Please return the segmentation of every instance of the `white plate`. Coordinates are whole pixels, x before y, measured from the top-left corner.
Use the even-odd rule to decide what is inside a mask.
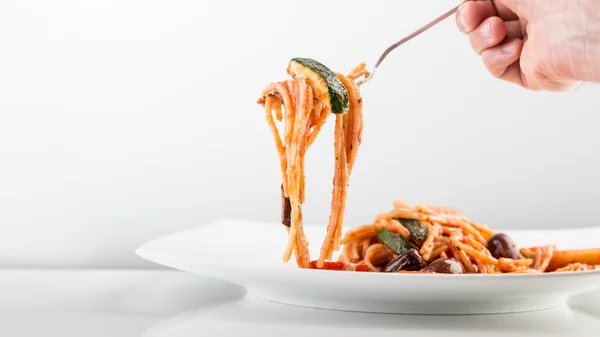
[[[475,274],[450,275],[364,273],[298,269],[293,260],[285,265],[281,259],[288,235],[281,224],[270,224],[231,220],[224,220],[209,225],[163,237],[145,244],[135,250],[138,255],[151,261],[177,269],[220,279],[246,288],[249,295],[269,301],[294,305],[328,309],[386,313],[433,314],[481,314],[519,312],[546,309],[564,304],[568,297],[600,286],[600,271],[569,273],[482,275]],[[600,247],[600,228],[542,231],[508,231],[519,246],[555,244],[564,249]],[[325,230],[321,227],[306,226],[306,234],[311,243],[311,258],[316,259]]]

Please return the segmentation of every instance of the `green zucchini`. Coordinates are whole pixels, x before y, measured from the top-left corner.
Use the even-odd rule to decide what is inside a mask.
[[[315,93],[317,99],[327,105],[334,114],[342,114],[347,112],[349,107],[349,101],[347,88],[343,84],[334,72],[321,63],[315,60],[307,58],[293,58],[290,62],[287,69],[288,73],[294,78],[305,78]]]
[[[414,242],[421,242],[425,241],[428,235],[428,231],[427,227],[422,224],[419,220],[402,218],[395,219],[400,222],[409,232],[411,237]]]
[[[386,228],[382,228],[379,232],[377,236],[380,241],[389,248],[397,254],[401,254],[411,249],[418,249],[402,236],[391,231]]]

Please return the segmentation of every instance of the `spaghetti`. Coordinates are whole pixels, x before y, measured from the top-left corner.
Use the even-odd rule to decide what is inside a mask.
[[[282,223],[288,227],[289,239],[283,258],[286,263],[294,253],[299,268],[310,268],[314,265],[318,268],[324,267],[326,260],[331,260],[334,252],[339,249],[341,240],[346,198],[350,175],[360,146],[363,125],[362,112],[362,100],[356,80],[369,75],[363,62],[346,75],[331,72],[328,68],[314,60],[308,59],[293,59],[288,67],[288,72],[293,78],[288,80],[269,84],[263,91],[258,103],[264,106],[267,122],[273,137],[279,158],[282,177]],[[307,150],[315,141],[327,119],[331,114],[335,114],[334,149],[335,160],[334,179],[329,223],[318,261],[311,264],[308,248],[308,242],[303,230],[302,215],[302,205],[305,200],[305,180],[304,163]],[[283,122],[283,126],[278,128],[277,122]]]
[[[372,272],[467,273],[489,274],[506,273],[532,273],[582,271],[596,269],[596,265],[600,265],[600,249],[568,250],[558,251],[554,245],[518,249],[510,237],[502,233],[496,233],[487,227],[473,222],[456,210],[450,208],[421,204],[411,208],[403,202],[396,201],[393,210],[376,216],[374,223],[348,230],[341,242],[344,247],[339,262],[362,266]]]

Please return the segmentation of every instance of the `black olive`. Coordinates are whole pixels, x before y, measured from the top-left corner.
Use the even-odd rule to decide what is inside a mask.
[[[425,268],[421,271],[428,272],[449,274],[460,274],[464,273],[464,269],[463,265],[459,262],[453,259],[445,258],[441,258],[436,260],[431,263]]]
[[[416,249],[409,249],[396,257],[387,264],[383,271],[386,272],[411,271],[418,271],[422,269],[426,264]]]
[[[281,220],[283,225],[287,227],[291,227],[291,203],[289,198],[285,197],[284,193],[283,184],[281,184],[281,197],[282,203]]]
[[[502,258],[519,259],[520,255],[519,251],[516,245],[512,239],[508,235],[501,233],[499,233],[492,236],[488,241],[487,245],[489,250],[493,257],[497,259]]]

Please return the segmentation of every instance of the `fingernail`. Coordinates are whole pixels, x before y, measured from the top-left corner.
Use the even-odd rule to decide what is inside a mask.
[[[490,22],[483,26],[482,25],[481,33],[484,38],[488,39],[492,37],[492,22]]]
[[[510,54],[514,53],[516,48],[514,43],[510,43],[506,45],[505,45],[502,47],[501,48],[502,52],[506,54]]]
[[[466,22],[465,18],[464,9],[463,11],[461,6],[457,14],[457,24],[459,28],[462,32],[467,33],[468,31],[466,26]]]

